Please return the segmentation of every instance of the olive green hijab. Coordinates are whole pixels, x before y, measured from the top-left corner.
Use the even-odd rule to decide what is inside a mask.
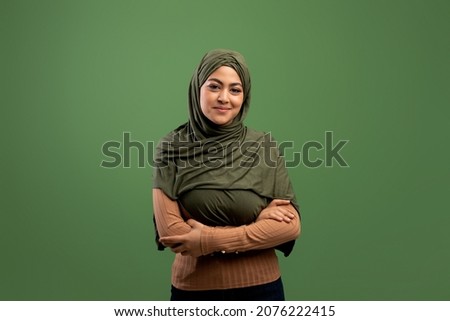
[[[179,195],[193,189],[239,189],[250,190],[261,196],[270,199],[289,199],[298,211],[298,207],[283,159],[280,154],[275,142],[269,133],[259,132],[245,127],[243,122],[249,110],[251,82],[249,72],[243,56],[239,53],[231,50],[217,49],[209,52],[203,57],[192,77],[189,88],[189,121],[171,132],[159,142],[155,152],[153,186],[162,189],[172,200],[177,200]],[[227,66],[233,68],[240,77],[244,92],[244,100],[240,112],[230,124],[221,126],[214,124],[203,113],[200,107],[200,88],[211,74],[221,66]],[[286,256],[291,252],[294,242],[288,242],[281,249]]]
[[[242,134],[243,128],[243,121],[248,111],[250,102],[250,95],[251,83],[249,71],[243,57],[240,53],[234,51],[218,49],[210,51],[205,55],[194,73],[189,86],[189,115],[190,117],[189,124],[198,140],[204,140],[213,137],[217,141],[223,141],[232,138],[236,138]],[[227,66],[232,68],[236,71],[240,78],[243,86],[244,94],[244,100],[240,112],[230,125],[224,126],[218,126],[213,123],[207,118],[203,114],[200,107],[200,88],[211,74],[220,67]]]

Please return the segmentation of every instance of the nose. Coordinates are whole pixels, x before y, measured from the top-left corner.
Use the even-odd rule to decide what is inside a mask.
[[[218,101],[222,103],[228,103],[229,100],[227,91],[226,90],[222,90],[222,92],[221,90],[218,97]]]

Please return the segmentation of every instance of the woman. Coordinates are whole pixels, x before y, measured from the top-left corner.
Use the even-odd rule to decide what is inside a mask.
[[[160,141],[156,150],[153,194],[154,216],[160,249],[166,246],[176,253],[172,269],[172,300],[285,300],[275,247],[288,256],[300,231],[300,219],[298,207],[284,163],[270,135],[249,129],[242,124],[249,108],[251,83],[248,69],[243,58],[239,53],[228,50],[212,50],[205,55],[193,75],[189,90],[189,121],[171,132]]]

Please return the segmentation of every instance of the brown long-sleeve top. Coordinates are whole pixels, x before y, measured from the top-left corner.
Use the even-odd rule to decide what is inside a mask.
[[[263,219],[253,223],[236,227],[211,227],[205,226],[201,231],[201,250],[203,255],[198,258],[176,254],[172,267],[172,284],[177,288],[185,290],[203,290],[236,288],[264,284],[275,280],[280,277],[280,272],[277,257],[273,248],[278,245],[297,238],[300,232],[301,225],[299,217],[295,217],[290,223],[282,222],[270,219]],[[177,202],[172,200],[159,189],[153,189],[153,202],[156,224],[160,236],[182,235],[189,232],[191,228],[183,219]],[[214,255],[215,252],[236,253],[227,255]]]

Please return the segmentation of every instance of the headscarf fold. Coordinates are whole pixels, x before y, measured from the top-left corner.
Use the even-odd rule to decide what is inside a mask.
[[[155,152],[153,186],[162,189],[166,195],[175,200],[183,193],[196,188],[209,189],[239,189],[250,190],[261,196],[270,199],[280,198],[290,200],[299,213],[298,207],[287,172],[284,161],[278,150],[276,143],[270,134],[251,130],[244,126],[243,122],[249,110],[251,82],[249,72],[243,56],[235,51],[220,49],[209,51],[203,58],[192,76],[189,88],[189,121],[171,132],[159,142]],[[200,106],[200,88],[211,74],[221,66],[227,66],[233,68],[239,76],[243,85],[244,95],[243,103],[239,113],[230,124],[219,126],[210,121],[203,113]],[[293,248],[294,240],[278,247],[287,257]],[[159,249],[163,248],[158,241]]]

